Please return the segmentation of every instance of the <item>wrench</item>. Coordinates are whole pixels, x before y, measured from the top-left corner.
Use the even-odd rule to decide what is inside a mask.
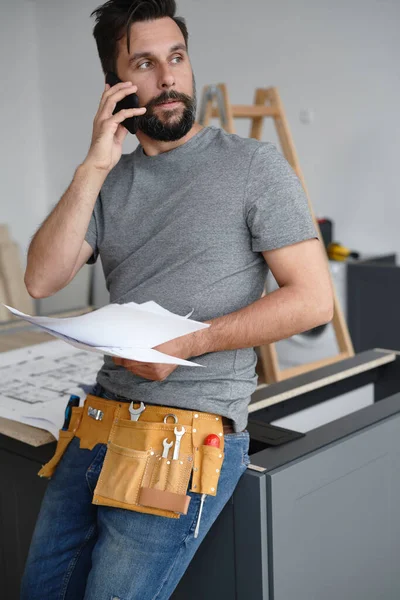
[[[140,402],[140,407],[136,409],[134,409],[133,404],[133,402],[130,403],[129,409],[131,421],[138,421],[139,418],[141,414],[145,409],[146,408],[143,402]]]
[[[175,445],[173,455],[173,460],[178,460],[179,456],[180,447],[181,439],[185,432],[186,431],[184,426],[182,426],[180,431],[179,432],[176,426],[174,429],[174,433],[176,437]]]
[[[169,450],[173,445],[173,441],[169,442],[168,443],[168,438],[166,438],[163,440],[163,444],[164,450],[162,456],[162,458],[168,458],[168,454]]]

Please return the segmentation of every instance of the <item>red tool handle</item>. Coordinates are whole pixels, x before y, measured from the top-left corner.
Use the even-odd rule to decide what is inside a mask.
[[[205,439],[203,443],[203,445],[211,446],[219,448],[220,446],[220,439],[218,435],[214,434],[209,434]]]

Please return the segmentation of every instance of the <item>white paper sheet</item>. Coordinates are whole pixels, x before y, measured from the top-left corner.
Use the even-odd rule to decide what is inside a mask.
[[[155,350],[154,347],[179,337],[207,328],[209,324],[202,323],[175,314],[165,309],[152,300],[141,305],[133,302],[125,304],[111,304],[92,312],[75,317],[62,318],[42,317],[33,317],[6,305],[6,308],[16,315],[77,348],[97,353],[105,354],[143,362],[181,365],[195,367],[203,366],[191,361],[173,357]]]
[[[0,390],[0,417],[20,422],[47,430],[58,439],[58,432],[64,421],[64,411],[70,395],[75,394],[81,398],[81,405],[88,392],[82,386],[89,388],[95,384],[97,374],[103,363],[102,356],[76,349],[62,341],[51,341],[6,352],[0,353],[0,380],[2,384]]]

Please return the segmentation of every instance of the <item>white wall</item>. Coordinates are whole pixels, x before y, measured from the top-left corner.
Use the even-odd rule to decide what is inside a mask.
[[[254,88],[275,85],[281,94],[312,201],[318,216],[331,216],[336,224],[336,239],[363,252],[400,251],[400,237],[397,230],[400,219],[399,184],[396,176],[400,135],[399,107],[400,93],[399,63],[400,47],[399,25],[400,5],[399,0],[281,0],[277,2],[262,0],[180,0],[178,13],[186,17],[190,33],[190,51],[199,94],[206,83],[227,82],[232,103],[252,103]],[[2,95],[0,155],[4,173],[1,179],[1,220],[9,223],[16,239],[25,247],[44,210],[50,210],[68,185],[76,167],[86,154],[90,140],[92,123],[103,87],[103,78],[92,33],[93,22],[88,16],[102,1],[73,0],[63,3],[52,0],[2,0],[0,31],[0,63],[8,92]],[[306,126],[299,119],[301,109],[312,109],[314,121]],[[270,123],[263,138],[277,141]],[[241,122],[237,133],[248,135],[248,125]],[[132,137],[123,151],[130,152],[137,144]],[[40,104],[38,100],[38,82],[40,86]]]
[[[40,86],[38,63],[38,50],[35,11],[35,3],[21,0],[2,0],[0,16],[0,60],[1,82],[0,107],[0,221],[9,225],[11,235],[19,244],[24,253],[30,238],[45,216],[48,204],[46,185],[46,166],[44,152]]]
[[[254,87],[278,86],[284,104],[312,202],[319,216],[330,216],[335,220],[337,237],[344,243],[364,252],[394,250],[400,253],[400,185],[396,176],[400,146],[400,123],[399,116],[400,94],[399,60],[400,52],[400,2],[396,0],[299,0],[252,0],[245,2],[225,0],[183,1],[179,4],[188,17],[192,38],[191,49],[198,85],[222,81],[228,83],[232,103],[252,103]],[[315,116],[314,122],[308,126],[300,122],[300,111],[305,108],[313,109]],[[265,130],[264,139],[276,139],[270,128]],[[248,126],[239,129],[241,134],[248,135]]]

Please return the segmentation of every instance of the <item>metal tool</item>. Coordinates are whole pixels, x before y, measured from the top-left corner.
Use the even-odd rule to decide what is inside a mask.
[[[166,424],[169,417],[172,417],[174,419],[174,423],[176,424],[178,423],[178,419],[176,415],[171,413],[170,413],[166,415],[165,414],[164,420],[163,420],[165,424]]]
[[[203,505],[206,498],[206,494],[203,493],[201,497],[201,501],[200,508],[199,512],[196,526],[194,534],[194,538],[196,538],[198,537],[200,522],[202,514],[203,509]]]
[[[209,434],[204,441],[203,446],[212,446],[218,448],[220,447],[220,440],[218,436],[214,434]],[[204,502],[207,496],[204,492],[201,497],[200,509],[198,516],[195,530],[194,534],[194,538],[198,538],[200,522],[202,514]],[[210,491],[215,491],[212,487]],[[218,473],[218,468],[217,471]]]
[[[131,402],[130,406],[129,404],[129,409],[131,421],[138,421],[139,418],[141,414],[145,409],[146,408],[143,402],[140,402],[140,407],[136,409],[133,406],[134,402]]]
[[[88,408],[88,416],[96,420],[102,420],[104,415],[103,411],[99,410],[101,409],[96,409],[90,406]]]
[[[175,445],[173,455],[173,460],[178,460],[179,456],[180,447],[181,439],[184,434],[186,430],[184,426],[182,426],[180,431],[179,432],[176,426],[174,429],[174,433],[176,437]]]
[[[162,458],[168,458],[168,454],[169,450],[173,445],[173,441],[169,442],[168,443],[168,438],[165,438],[163,441],[163,445],[164,449],[163,451]]]

